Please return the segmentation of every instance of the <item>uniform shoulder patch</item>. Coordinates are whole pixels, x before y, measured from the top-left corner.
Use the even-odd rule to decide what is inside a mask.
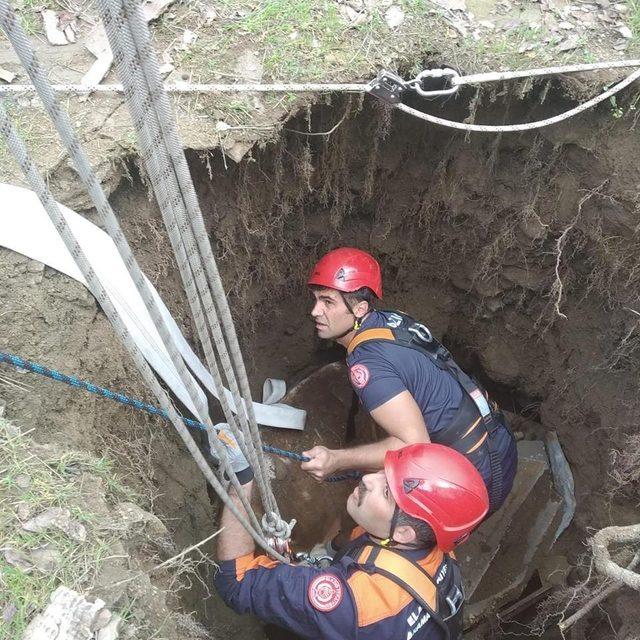
[[[350,367],[350,377],[352,385],[357,388],[360,389],[364,388],[367,384],[370,378],[370,374],[369,370],[366,365],[362,364],[356,364]]]
[[[336,609],[343,599],[344,591],[341,581],[335,576],[329,573],[324,573],[313,579],[309,585],[308,590],[308,598],[312,606],[319,611],[327,613]]]

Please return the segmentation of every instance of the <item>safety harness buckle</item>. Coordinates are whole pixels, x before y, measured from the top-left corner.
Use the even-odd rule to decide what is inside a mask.
[[[401,102],[402,96],[406,88],[406,82],[399,76],[392,72],[381,70],[375,79],[370,82],[368,86],[368,92],[372,95],[390,104],[397,104]]]
[[[429,329],[424,325],[420,323],[416,322],[409,327],[408,326],[408,331],[414,335],[418,340],[424,344],[429,344],[433,342],[433,337]]]

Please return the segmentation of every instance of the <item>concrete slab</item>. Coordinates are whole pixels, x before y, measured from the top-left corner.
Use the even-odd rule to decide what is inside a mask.
[[[519,464],[513,488],[504,506],[486,521],[474,532],[469,541],[459,548],[457,556],[461,564],[465,587],[465,592],[468,599],[472,597],[478,585],[500,550],[503,541],[512,522],[542,476],[550,471],[543,441],[520,441],[518,445]]]
[[[493,524],[491,519],[483,525],[482,537],[470,541],[464,558],[468,575],[465,579],[472,589],[467,594],[465,617],[467,624],[472,624],[489,611],[494,610],[517,598],[552,545],[558,524],[562,517],[562,498],[554,491],[553,482],[543,442],[519,442],[520,463],[517,478],[511,498],[504,508],[505,513]]]
[[[513,528],[501,549],[500,556],[494,560],[467,606],[465,612],[467,619],[471,622],[490,610],[494,610],[518,597],[533,574],[541,558],[548,550],[548,542],[553,539],[561,502],[558,498],[547,496],[548,501],[543,505],[543,500],[538,501],[541,507],[537,514],[532,513],[532,520],[520,519],[517,527]]]

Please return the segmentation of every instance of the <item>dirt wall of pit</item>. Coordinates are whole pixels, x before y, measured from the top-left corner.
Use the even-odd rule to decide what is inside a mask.
[[[637,433],[637,316],[640,273],[638,243],[640,169],[637,160],[640,138],[633,115],[616,119],[607,107],[555,127],[520,135],[460,134],[393,113],[372,103],[337,98],[291,118],[280,141],[255,149],[238,166],[215,151],[188,155],[234,312],[256,396],[265,376],[282,377],[294,383],[319,364],[340,358],[340,351],[316,340],[308,318],[304,278],[314,259],[330,247],[352,244],[373,252],[383,264],[386,307],[398,307],[420,318],[451,346],[456,357],[480,376],[506,409],[523,416],[523,429],[556,429],[575,475],[578,509],[573,526],[560,543],[570,555],[580,553],[586,528],[638,521],[631,484],[621,490],[611,478],[611,450],[623,450],[627,434]],[[11,373],[29,385],[28,392],[2,385],[0,396],[12,421],[35,429],[40,442],[64,441],[93,452],[110,452],[154,498],[155,511],[164,519],[179,545],[187,546],[211,533],[213,512],[203,481],[175,435],[165,425],[126,408],[40,378]],[[92,298],[80,284],[15,254],[0,249],[1,348],[150,401],[130,361]],[[110,199],[141,264],[191,341],[194,333],[179,278],[156,206],[134,164]],[[568,104],[559,93],[541,87],[522,97],[497,94],[473,101],[473,117],[480,122],[532,120],[558,111]],[[468,117],[468,95],[432,110],[453,119]],[[189,605],[200,604],[196,591]]]

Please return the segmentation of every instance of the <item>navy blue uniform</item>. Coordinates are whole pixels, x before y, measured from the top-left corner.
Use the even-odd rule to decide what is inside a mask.
[[[366,561],[366,555],[371,551],[370,547],[356,553],[356,559],[345,556],[325,570],[304,565],[286,565],[262,555],[256,557],[253,553],[231,561],[220,563],[220,569],[214,578],[215,586],[226,604],[238,613],[251,613],[263,621],[275,624],[305,638],[327,640],[412,640],[443,640],[444,632],[407,591],[383,575],[363,571],[358,564]],[[444,579],[444,554],[436,548],[426,554],[424,550],[414,550],[402,552],[430,574],[438,584]],[[432,609],[438,610],[435,585],[428,604]],[[354,541],[366,541],[366,534]]]
[[[351,383],[365,410],[369,413],[405,390],[409,391],[421,410],[431,441],[437,443],[455,417],[466,394],[462,387],[452,375],[438,367],[431,357],[414,349],[409,349],[393,342],[372,340],[359,344],[347,358]],[[500,455],[503,477],[502,502],[511,489],[517,466],[517,456],[515,442],[509,430],[504,425],[495,436],[495,445]],[[380,328],[393,328],[398,326],[399,317],[392,312],[374,310],[365,319],[355,337],[365,330]],[[479,471],[488,487],[491,479],[490,462],[486,446],[479,446],[472,450],[463,452]]]

